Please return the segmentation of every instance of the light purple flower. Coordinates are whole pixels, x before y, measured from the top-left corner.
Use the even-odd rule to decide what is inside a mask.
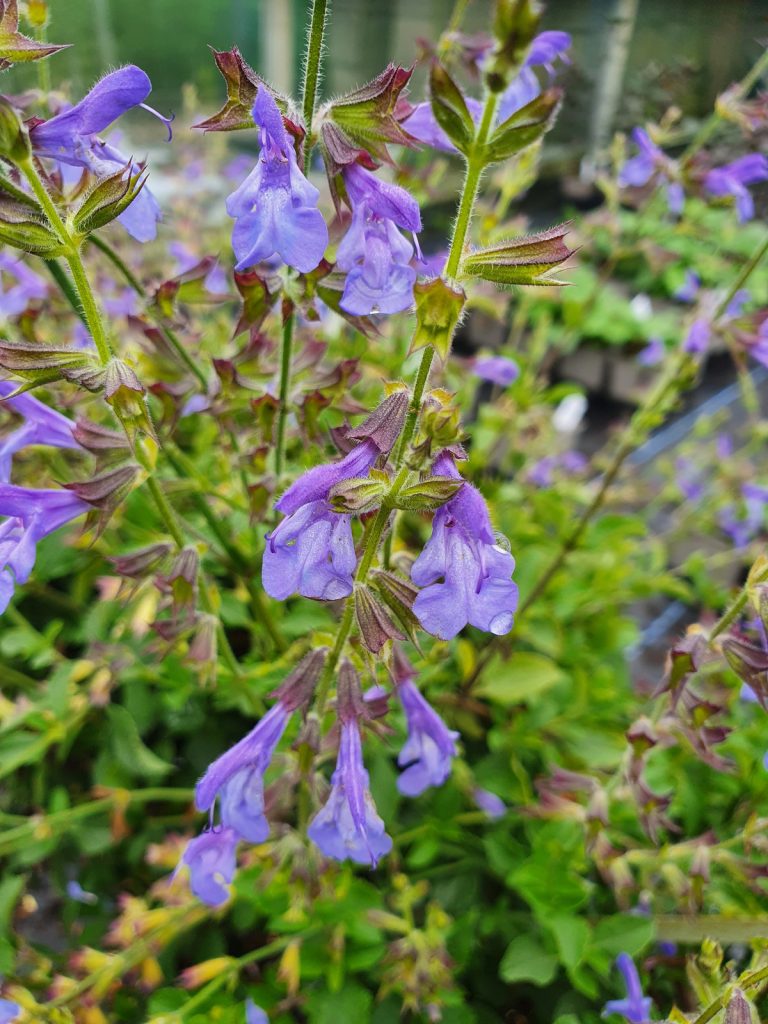
[[[448,729],[443,721],[426,700],[409,677],[398,682],[397,692],[405,712],[408,729],[408,738],[398,757],[398,765],[403,769],[396,783],[401,794],[412,797],[418,796],[431,786],[441,786],[450,774],[452,758],[457,754],[455,741],[460,735],[456,732]]]
[[[413,303],[413,288],[417,273],[409,265],[414,253],[413,246],[402,236],[398,228],[417,232],[421,230],[421,218],[418,205],[405,189],[383,181],[355,163],[344,168],[344,182],[353,211],[351,224],[338,248],[336,266],[347,274],[341,305],[344,310],[354,315],[391,314],[409,308]]]
[[[246,736],[210,765],[195,788],[195,804],[199,811],[212,810],[216,800],[220,799],[220,816],[222,824],[248,842],[261,844],[269,835],[269,826],[264,814],[263,778],[276,746],[282,736],[290,716],[282,701],[278,701]]]
[[[628,993],[624,999],[607,1001],[602,1015],[621,1014],[629,1024],[645,1024],[649,1021],[652,1002],[650,998],[644,996],[635,964],[631,957],[626,953],[620,953],[616,960],[616,966],[622,975]]]
[[[23,393],[13,398],[7,398],[16,390],[16,385],[9,381],[0,381],[0,396],[5,400],[0,405],[9,408],[24,418],[25,424],[0,440],[0,482],[8,482],[10,478],[12,457],[17,452],[30,445],[46,445],[59,448],[72,449],[81,447],[74,439],[72,434],[75,424],[66,417],[27,393]]]
[[[0,1024],[9,1024],[18,1018],[21,1012],[21,1007],[13,1001],[0,998]]]
[[[570,63],[567,52],[572,44],[572,39],[569,33],[556,30],[548,30],[537,35],[533,40],[524,63],[525,67],[536,66],[544,66],[552,77],[555,72],[554,62],[559,58],[566,63]]]
[[[226,205],[227,213],[235,219],[232,240],[238,271],[244,270],[277,254],[287,265],[303,273],[311,271],[320,263],[328,243],[328,231],[317,205],[319,193],[299,169],[294,148],[274,98],[264,86],[260,84],[253,107],[253,118],[259,130],[261,153],[256,166],[241,185],[227,198]]]
[[[475,358],[471,367],[475,375],[500,387],[506,387],[513,383],[519,376],[519,367],[514,360],[501,356]]]
[[[367,476],[380,453],[373,440],[365,440],[340,461],[314,467],[300,477],[282,496],[275,505],[276,510],[286,513],[286,518],[268,535],[262,566],[262,582],[268,594],[278,600],[284,600],[293,593],[321,600],[336,600],[352,593],[352,576],[356,563],[350,516],[334,512],[327,500],[329,492],[334,485],[348,478]]]
[[[245,1009],[245,1020],[246,1024],[269,1024],[269,1019],[267,1014],[262,1008],[257,1006],[250,998],[246,1000]]]
[[[422,589],[415,599],[414,612],[425,630],[444,640],[452,639],[467,623],[496,635],[503,635],[511,630],[518,597],[517,585],[510,579],[515,565],[512,555],[499,544],[492,528],[486,505],[481,494],[465,481],[455,496],[434,513],[431,538],[412,567],[411,578]],[[436,475],[446,475],[461,479],[451,456],[444,452],[435,462],[433,469]]]
[[[128,65],[109,74],[100,80],[80,102],[52,118],[32,128],[29,135],[36,155],[50,158],[63,164],[87,168],[98,177],[110,176],[125,167],[127,173],[138,173],[140,168],[121,152],[97,137],[125,112],[137,106],[144,108],[169,125],[170,119],[164,118],[144,102],[151,90],[151,83],[147,75],[135,65]],[[118,220],[137,241],[145,242],[156,238],[156,225],[161,216],[160,208],[151,192],[144,186]]]
[[[505,816],[508,809],[506,805],[500,797],[493,793],[477,786],[473,791],[472,795],[475,802],[480,809],[492,820],[497,820]]]
[[[175,261],[173,273],[176,277],[188,272],[200,263],[200,258],[188,247],[179,241],[174,241],[168,247],[168,251]],[[212,295],[226,294],[229,290],[226,274],[223,267],[217,260],[208,272],[203,282],[205,289]]]
[[[717,197],[732,196],[735,200],[739,223],[754,218],[754,203],[747,187],[768,179],[768,159],[761,154],[753,153],[741,157],[724,166],[709,171],[704,178],[704,188],[711,195]]]
[[[711,335],[711,327],[708,321],[702,318],[697,318],[691,325],[682,346],[684,351],[693,355],[701,355],[706,351]]]
[[[190,887],[194,895],[209,906],[218,906],[229,898],[228,886],[233,880],[236,868],[236,849],[239,837],[233,829],[218,827],[213,828],[190,840],[185,850],[180,865],[188,866],[190,873]]]
[[[351,860],[357,863],[370,863],[374,868],[380,859],[392,849],[392,840],[385,830],[384,824],[377,812],[369,790],[369,778],[363,762],[359,723],[353,719],[342,722],[340,745],[330,793],[327,801],[309,825],[308,836],[325,855],[338,861]]]
[[[26,583],[34,565],[37,542],[57,529],[88,511],[92,507],[67,490],[53,490],[23,488],[7,483],[0,483],[0,516],[8,516],[0,525],[0,615],[7,608],[16,585]]]
[[[681,184],[672,178],[673,164],[660,148],[650,138],[644,129],[637,127],[632,130],[632,138],[640,151],[625,162],[619,174],[618,183],[621,187],[644,187],[656,174],[659,181],[666,185],[667,204],[671,214],[680,215],[684,204],[684,192]]]
[[[66,892],[70,899],[86,905],[94,905],[98,903],[98,896],[91,892],[85,890],[77,880],[69,880],[66,885]]]
[[[699,275],[696,271],[690,269],[686,269],[684,282],[674,293],[674,298],[681,302],[690,303],[694,302],[701,287],[701,279]]]
[[[657,337],[652,337],[638,355],[637,360],[640,365],[647,366],[655,366],[663,360],[666,350],[665,344],[661,338]]]
[[[725,311],[725,317],[729,319],[734,319],[741,316],[745,305],[751,301],[751,293],[749,289],[743,288],[737,290],[728,304]]]
[[[0,253],[0,271],[14,278],[17,283],[5,289],[0,280],[0,318],[5,319],[19,315],[25,311],[32,300],[45,298],[48,293],[47,283],[38,275],[28,268],[24,261],[4,253]]]
[[[759,362],[764,366],[768,367],[768,317],[759,326],[757,332],[753,338],[748,341],[747,346],[748,354]]]
[[[739,510],[733,505],[727,506],[720,511],[719,518],[719,523],[724,532],[728,535],[736,548],[746,547],[750,542],[761,530],[763,526],[765,509],[768,504],[768,488],[753,484],[743,484],[742,489],[743,509]]]

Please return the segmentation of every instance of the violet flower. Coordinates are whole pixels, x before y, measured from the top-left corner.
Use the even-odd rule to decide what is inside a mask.
[[[681,302],[690,303],[694,302],[701,287],[701,279],[699,275],[696,271],[686,268],[684,282],[674,293],[673,297]]]
[[[262,1008],[258,1006],[249,997],[245,1004],[245,1020],[246,1024],[269,1024],[269,1019],[267,1014]]]
[[[392,849],[392,840],[385,830],[384,824],[377,812],[369,788],[369,777],[363,762],[360,729],[355,717],[342,722],[339,751],[328,800],[310,823],[307,834],[325,855],[338,861],[351,860],[357,863],[370,863],[374,868],[380,859]]]
[[[183,275],[197,266],[200,262],[200,258],[190,249],[181,242],[175,241],[168,246],[168,251],[175,261],[175,266],[173,272],[175,276]],[[203,284],[209,294],[216,295],[228,294],[229,289],[226,274],[220,263],[217,259],[203,280]]]
[[[622,975],[628,993],[624,999],[612,1000],[606,1003],[602,1015],[621,1014],[629,1024],[648,1024],[650,1017],[650,1009],[653,1001],[648,997],[644,996],[636,967],[631,957],[626,953],[620,953],[616,960],[616,966]]]
[[[200,900],[210,906],[217,906],[226,901],[230,895],[227,887],[233,880],[236,868],[236,849],[239,837],[233,829],[222,827],[213,828],[190,840],[185,850],[180,864],[189,868],[191,890]]]
[[[305,274],[319,265],[328,242],[328,230],[317,205],[319,193],[299,169],[293,144],[274,98],[265,86],[259,85],[253,107],[253,119],[259,129],[261,150],[258,163],[245,180],[226,200],[227,213],[235,220],[232,243],[237,261],[235,270],[242,271],[277,254],[288,265]]]
[[[640,151],[625,162],[619,174],[618,183],[621,187],[643,187],[655,176],[666,185],[668,210],[675,215],[679,215],[682,211],[684,203],[684,192],[681,184],[672,178],[673,164],[660,148],[650,138],[644,129],[637,127],[632,130],[632,138]]]
[[[274,750],[282,736],[291,713],[279,700],[246,736],[210,765],[195,787],[195,804],[199,811],[211,811],[217,798],[221,800],[220,815],[222,824],[247,842],[262,843],[269,834],[269,826],[264,814],[264,774],[271,760]]]
[[[398,228],[415,232],[421,231],[421,218],[418,205],[406,190],[378,179],[374,174],[355,164],[344,167],[344,182],[353,212],[350,227],[338,247],[336,266],[347,274],[340,306],[352,315],[391,314],[409,308],[413,303],[413,287],[417,274],[409,264],[414,254],[413,246],[402,236]]]
[[[498,820],[506,815],[508,808],[502,799],[495,794],[477,786],[473,791],[472,796],[477,806],[492,820]]]
[[[22,314],[28,307],[31,300],[45,298],[48,293],[47,283],[38,275],[28,268],[24,261],[4,253],[0,253],[0,271],[14,278],[17,283],[5,289],[0,279],[0,319],[5,319]]]
[[[711,335],[711,326],[708,321],[702,318],[697,318],[691,325],[683,342],[683,351],[693,355],[701,355],[706,351]]]
[[[655,366],[663,360],[666,351],[666,347],[663,340],[658,337],[651,337],[647,345],[638,353],[637,360],[640,365],[645,366]]]
[[[65,888],[68,897],[74,901],[78,902],[85,905],[94,905],[98,903],[98,896],[95,894],[84,889],[80,883],[75,879],[68,881]]]
[[[72,434],[75,424],[64,416],[27,393],[23,393],[13,398],[8,398],[17,387],[14,383],[7,381],[0,381],[0,396],[5,400],[0,405],[8,407],[25,419],[24,425],[0,440],[0,482],[8,482],[10,478],[12,455],[29,445],[46,445],[59,448],[74,449],[81,447],[74,439]]]
[[[140,167],[119,151],[99,138],[99,134],[127,111],[137,106],[147,110],[168,125],[171,119],[164,118],[144,102],[151,90],[151,83],[147,75],[135,65],[127,65],[103,77],[79,103],[30,129],[30,139],[35,153],[67,165],[87,168],[98,177],[105,177],[125,168],[126,173],[139,173]],[[161,211],[152,193],[144,185],[128,207],[117,219],[138,242],[146,242],[155,238]]]
[[[501,356],[486,357],[476,358],[472,364],[472,370],[475,375],[500,387],[508,387],[519,377],[520,369],[514,360]]]
[[[340,461],[314,467],[300,477],[276,503],[275,508],[287,516],[268,536],[262,566],[262,581],[267,594],[281,601],[294,593],[321,600],[334,600],[351,595],[356,559],[349,515],[336,513],[327,500],[329,492],[334,485],[348,478],[367,476],[380,451],[372,440],[365,440]]]
[[[18,1018],[21,1012],[21,1007],[16,1003],[10,1000],[0,998],[0,1024],[9,1024]]]
[[[555,73],[555,62],[558,58],[568,63],[567,52],[571,45],[571,38],[568,33],[560,31],[544,31],[533,40],[522,69],[501,95],[495,119],[496,124],[502,123],[541,94],[542,88],[538,78],[532,69],[537,65],[545,68],[551,80]],[[435,119],[430,102],[424,102],[414,106],[413,110],[404,122],[404,126],[410,135],[429,147],[443,152],[456,153],[457,149]],[[465,103],[474,122],[479,123],[482,112],[482,103],[471,97],[465,97]]]
[[[484,499],[472,485],[465,482],[454,497],[434,513],[431,538],[412,567],[411,578],[416,585],[423,588],[415,599],[413,610],[425,630],[442,639],[449,640],[468,624],[497,635],[506,634],[511,629],[518,598],[517,585],[510,579],[515,565],[512,555],[497,543]],[[461,479],[451,456],[443,452],[434,463],[433,473]]]
[[[768,504],[768,488],[753,484],[744,484],[742,488],[743,510],[746,514],[742,514],[732,505],[727,506],[720,511],[719,522],[721,528],[730,538],[735,548],[745,548],[763,528],[765,509]]]
[[[741,316],[745,305],[751,301],[751,293],[749,289],[743,288],[736,291],[727,306],[724,313],[724,317],[730,319],[734,319]]]
[[[8,516],[0,525],[0,614],[5,611],[11,599],[16,585],[26,583],[34,565],[37,542],[57,529],[88,511],[92,507],[68,490],[40,490],[20,487],[7,483],[0,483],[0,516]]]
[[[418,796],[431,786],[441,786],[450,774],[452,758],[457,754],[455,741],[460,736],[457,732],[450,730],[422,695],[414,683],[415,672],[407,660],[401,655],[397,663],[397,693],[405,712],[408,730],[408,738],[398,757],[398,765],[404,769],[398,778],[397,787],[402,794],[412,797]]]
[[[734,198],[739,222],[744,222],[754,217],[754,203],[747,187],[768,179],[768,159],[761,154],[753,153],[741,157],[721,167],[709,171],[704,178],[704,189],[711,195],[717,197],[731,196]]]

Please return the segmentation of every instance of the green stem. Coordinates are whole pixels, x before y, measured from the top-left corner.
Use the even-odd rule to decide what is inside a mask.
[[[716,131],[723,119],[721,114],[716,108],[713,113],[705,120],[696,133],[680,159],[680,166],[686,166],[701,148],[705,145]],[[765,50],[752,68],[740,82],[733,98],[739,100],[747,96],[750,91],[768,69],[768,50]]]
[[[768,568],[761,573],[749,578],[740,592],[715,625],[710,631],[708,638],[709,643],[726,630],[741,614],[749,599],[751,588],[760,583],[765,582],[768,578]]]
[[[292,309],[285,317],[282,332],[281,360],[278,419],[275,452],[275,470],[278,480],[282,475],[284,460],[285,436],[288,413],[288,397],[290,385],[291,368],[295,315]]]
[[[170,536],[171,536],[179,550],[183,549],[185,545],[185,539],[177,518],[156,478],[151,475],[146,478],[146,484],[153,498],[154,502]]]
[[[313,0],[307,40],[302,87],[302,111],[305,129],[307,133],[302,156],[302,169],[307,170],[313,142],[312,137],[312,124],[315,108],[323,48],[323,38],[331,0]]]
[[[150,309],[145,311],[154,325],[160,332],[181,363],[195,376],[205,390],[208,384],[205,374],[201,368],[195,363],[174,331],[163,323],[160,317],[154,315]],[[95,234],[89,237],[89,242],[106,256],[123,277],[127,284],[143,299],[147,299],[147,292],[144,286],[116,251],[110,245]]]
[[[77,294],[70,279],[56,259],[44,259],[43,262],[61,291],[78,317],[87,329],[88,325]]]

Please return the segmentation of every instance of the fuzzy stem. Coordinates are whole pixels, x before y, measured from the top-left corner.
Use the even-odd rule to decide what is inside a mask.
[[[320,76],[324,33],[331,0],[313,0],[307,39],[307,46],[304,63],[302,89],[302,111],[305,129],[307,133],[302,155],[302,167],[305,171],[308,166],[312,145],[312,125]]]
[[[692,1024],[706,1024],[726,1007],[731,995],[731,990],[729,989],[710,1004],[705,1009],[700,1015],[693,1020]],[[742,989],[752,988],[768,980],[768,965],[744,977],[738,981],[738,987]]]
[[[278,479],[282,476],[284,462],[285,446],[285,435],[288,413],[288,398],[290,383],[295,315],[292,309],[284,318],[282,335],[279,404],[275,453],[275,472]]]

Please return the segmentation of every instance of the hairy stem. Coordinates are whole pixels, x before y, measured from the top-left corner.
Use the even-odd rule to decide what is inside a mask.
[[[278,421],[275,451],[275,472],[278,479],[281,477],[284,464],[285,434],[289,408],[288,399],[290,384],[295,314],[292,309],[284,318],[282,334]]]
[[[302,94],[302,111],[305,128],[307,133],[302,155],[302,169],[307,170],[313,142],[312,135],[312,126],[320,77],[324,34],[331,0],[313,0],[307,39],[307,45],[303,69]]]

